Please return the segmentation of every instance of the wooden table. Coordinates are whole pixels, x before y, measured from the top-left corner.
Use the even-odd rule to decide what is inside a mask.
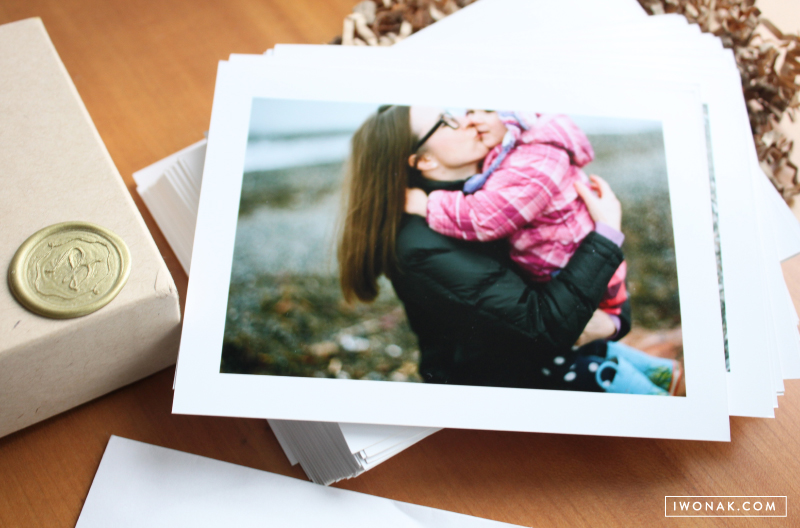
[[[788,382],[775,420],[732,418],[732,443],[714,443],[450,430],[441,432],[356,479],[339,484],[342,488],[528,526],[632,526],[658,524],[688,525],[689,519],[664,519],[664,495],[789,495],[790,519],[758,519],[758,525],[787,525],[797,515],[793,508],[800,491],[800,382]],[[101,135],[156,240],[184,299],[188,279],[135,191],[131,173],[200,139],[208,127],[217,62],[232,53],[260,53],[279,42],[321,43],[340,33],[342,20],[356,0],[11,0],[0,2],[0,23],[41,16]],[[0,440],[0,526],[74,527],[110,434],[117,435],[303,479],[302,470],[290,466],[264,420],[176,416],[171,414],[173,369],[168,369],[102,398]],[[800,301],[800,259],[785,266],[796,301]],[[722,526],[722,519],[693,520],[698,524]],[[737,519],[732,525],[756,524],[754,519]]]

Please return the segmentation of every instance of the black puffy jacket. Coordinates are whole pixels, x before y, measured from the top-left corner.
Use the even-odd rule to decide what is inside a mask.
[[[541,374],[543,365],[550,364],[555,356],[570,356],[572,348],[606,292],[608,282],[623,259],[622,252],[613,242],[593,232],[587,236],[566,267],[548,283],[528,285],[515,273],[506,241],[487,243],[468,242],[440,235],[429,228],[422,217],[407,214],[403,219],[397,237],[398,270],[392,278],[393,288],[404,305],[410,325],[418,337],[421,356],[419,370],[425,382],[452,384],[528,388],[555,388],[552,381]],[[627,302],[623,309],[620,337],[630,329],[630,309]],[[460,188],[461,182],[446,183],[428,182],[426,190]]]

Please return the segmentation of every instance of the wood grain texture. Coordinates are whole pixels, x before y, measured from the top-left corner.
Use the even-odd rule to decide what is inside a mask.
[[[794,500],[800,497],[800,382],[788,382],[775,420],[732,419],[732,443],[714,443],[450,430],[437,434],[354,480],[338,484],[343,488],[528,526],[638,526],[642,525],[765,526],[792,524]],[[131,173],[198,140],[208,128],[217,62],[233,52],[259,53],[279,42],[321,43],[340,33],[341,22],[356,0],[4,0],[0,5],[0,23],[41,16],[101,135],[167,261],[184,299],[187,278],[134,189]],[[290,466],[264,421],[170,415],[172,368],[114,393],[0,440],[0,527],[74,527],[109,436],[113,434],[303,479],[301,470]],[[664,519],[664,495],[725,495],[789,495],[790,519]],[[800,307],[800,258],[783,265],[796,301]]]

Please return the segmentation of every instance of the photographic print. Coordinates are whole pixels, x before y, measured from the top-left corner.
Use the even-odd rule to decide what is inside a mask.
[[[680,303],[663,126],[658,120],[592,117],[537,112],[254,98],[250,113],[219,373],[673,396],[686,395]],[[602,210],[616,196],[622,221]]]
[[[505,81],[502,97],[489,86],[471,85],[455,91],[453,72],[427,72],[425,83],[399,80],[389,71],[295,69],[261,60],[220,63],[205,161],[173,407],[175,413],[395,425],[724,440],[729,437],[725,372],[702,104],[696,88],[653,85],[625,91],[621,82],[593,82],[590,91],[578,84],[539,79]]]

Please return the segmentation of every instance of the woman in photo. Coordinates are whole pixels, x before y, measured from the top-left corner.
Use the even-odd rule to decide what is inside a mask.
[[[511,260],[510,232],[497,237],[467,237],[460,233],[437,233],[425,220],[427,205],[419,206],[429,193],[440,190],[455,198],[464,191],[464,184],[483,178],[475,195],[506,159],[510,164],[516,156],[514,142],[497,127],[491,134],[484,112],[456,118],[434,108],[387,106],[368,119],[353,137],[347,191],[347,204],[339,250],[341,282],[345,298],[370,302],[378,294],[378,277],[384,274],[390,279],[419,341],[421,356],[419,370],[425,382],[472,385],[657,394],[676,391],[673,369],[663,388],[665,362],[619,344],[614,354],[608,354],[606,339],[623,337],[630,328],[630,309],[626,298],[604,311],[597,308],[609,299],[609,287],[623,262],[619,233],[621,214],[619,203],[605,181],[595,179],[597,196],[585,186],[577,185],[592,227],[575,244],[565,265],[538,282]],[[487,156],[492,170],[479,173]],[[409,185],[421,190],[407,195]]]

